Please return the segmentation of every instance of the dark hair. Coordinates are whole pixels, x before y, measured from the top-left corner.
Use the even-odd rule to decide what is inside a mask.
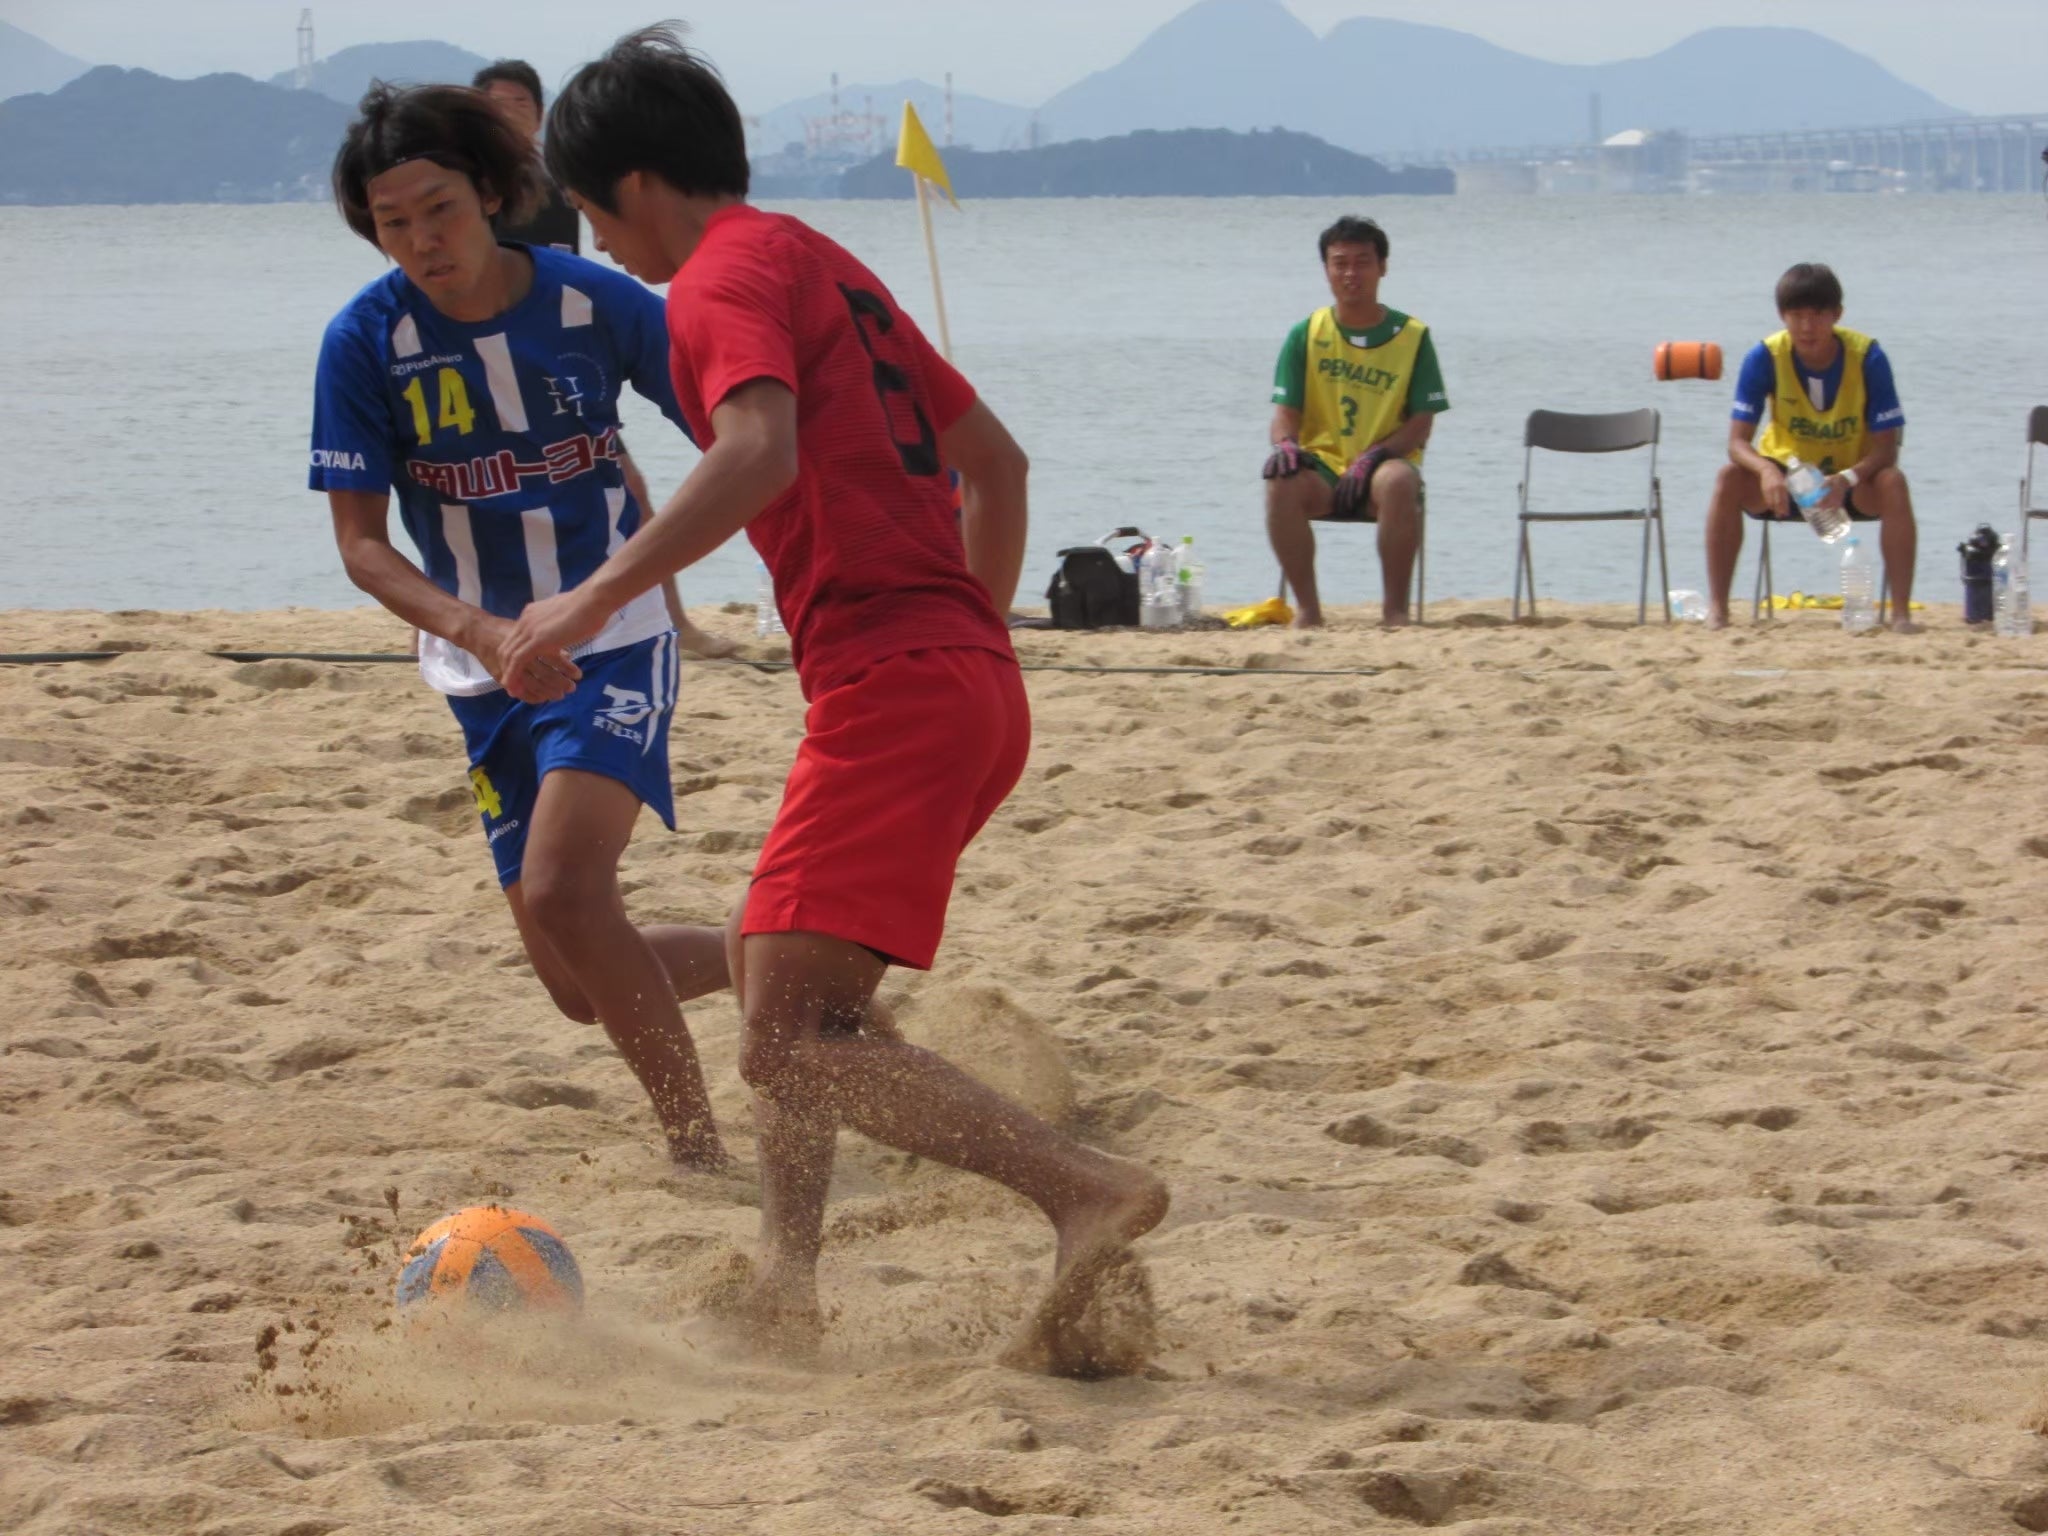
[[[1829,311],[1842,309],[1843,291],[1840,281],[1830,267],[1817,263],[1800,263],[1788,269],[1779,280],[1776,290],[1777,311],[1782,315],[1798,309]]]
[[[374,245],[378,243],[374,219],[368,205],[368,185],[377,177],[407,161],[425,159],[468,178],[480,193],[499,197],[502,217],[514,225],[528,220],[544,201],[544,186],[535,147],[479,90],[439,84],[402,88],[375,80],[361,101],[333,162],[332,183],[337,206],[352,230]]]
[[[1383,229],[1373,219],[1347,215],[1340,218],[1322,233],[1319,239],[1319,254],[1326,264],[1330,247],[1339,243],[1372,245],[1382,263],[1388,258],[1389,240]]]
[[[545,94],[538,73],[529,62],[519,59],[501,59],[488,64],[477,72],[471,83],[473,88],[485,91],[492,83],[505,83],[517,86],[529,94],[538,112],[546,107]]]
[[[604,56],[578,70],[560,92],[548,116],[545,146],[547,168],[558,185],[613,213],[617,182],[634,171],[649,171],[686,196],[746,196],[750,176],[742,117],[711,62],[682,42],[679,22],[647,27],[621,38]]]

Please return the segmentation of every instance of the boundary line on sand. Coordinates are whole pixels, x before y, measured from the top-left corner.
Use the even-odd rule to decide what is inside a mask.
[[[1423,673],[1427,670],[1413,666],[1342,668],[1098,665],[1020,661],[1020,671],[1090,675],[1238,676],[1255,677],[1377,677],[1400,671]],[[236,664],[291,659],[323,664],[413,664],[418,660],[412,653],[341,653],[208,650],[199,654]],[[191,654],[169,650],[94,651],[0,653],[0,667],[109,661],[123,656]],[[1721,668],[1720,675],[1758,679],[1831,676],[1893,669],[1879,667],[1777,668]],[[788,661],[694,658],[684,665],[708,668],[744,668],[766,674],[794,672],[794,664]],[[1525,676],[1627,676],[1629,671],[1620,666],[1536,668],[1505,666],[1498,668]],[[2048,662],[1972,668],[1967,670],[2048,674]]]

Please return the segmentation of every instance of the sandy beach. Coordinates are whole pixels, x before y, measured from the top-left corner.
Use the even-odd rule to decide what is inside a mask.
[[[1084,1385],[993,1363],[1050,1271],[1050,1229],[993,1187],[844,1136],[822,1279],[832,1322],[816,1371],[738,1355],[702,1303],[753,1238],[758,1193],[729,997],[688,1009],[739,1166],[729,1177],[677,1177],[637,1086],[600,1033],[557,1017],[522,959],[471,810],[457,731],[407,665],[216,660],[208,650],[401,651],[406,633],[382,613],[0,613],[0,652],[120,650],[112,661],[0,667],[0,1530],[38,1536],[995,1532],[1456,1531],[1469,1536],[1981,1536],[2048,1525],[2048,1061],[2042,903],[2048,867],[2048,639],[1997,641],[1936,606],[1923,636],[1849,636],[1820,612],[1718,635],[1575,607],[1511,628],[1503,604],[1440,604],[1424,629],[1384,634],[1352,610],[1328,633],[1020,634],[1038,733],[1027,777],[963,863],[938,969],[884,983],[909,1032],[1169,1179],[1175,1207],[1143,1248],[1162,1313],[1156,1362],[1136,1378]],[[749,873],[802,725],[794,676],[731,662],[687,665],[672,739],[679,833],[644,818],[625,865],[630,903],[648,921],[719,921]],[[474,1329],[393,1323],[394,1248],[448,1210],[496,1199],[548,1217],[581,1261],[590,1301],[577,1321]],[[696,616],[771,661],[744,611]]]

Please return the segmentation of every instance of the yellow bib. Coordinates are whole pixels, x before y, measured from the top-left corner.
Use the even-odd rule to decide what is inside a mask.
[[[1359,454],[1397,429],[1405,418],[1409,389],[1426,326],[1411,316],[1397,334],[1376,348],[1354,346],[1336,320],[1333,307],[1325,307],[1312,315],[1308,327],[1300,444],[1340,476]],[[1407,457],[1419,467],[1424,456],[1420,450]]]
[[[1868,425],[1864,360],[1872,343],[1868,336],[1838,327],[1834,333],[1844,352],[1840,384],[1827,412],[1816,410],[1799,375],[1789,331],[1782,330],[1765,340],[1775,364],[1775,380],[1768,424],[1758,444],[1759,453],[1782,464],[1794,456],[1830,475],[1851,467],[1863,457]]]

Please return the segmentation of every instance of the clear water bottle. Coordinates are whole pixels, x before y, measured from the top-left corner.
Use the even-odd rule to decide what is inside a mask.
[[[1842,600],[1842,621],[1845,631],[1859,634],[1877,626],[1876,566],[1873,552],[1859,538],[1852,536],[1846,540],[1841,561]]]
[[[1180,622],[1179,595],[1175,556],[1170,547],[1155,539],[1148,546],[1140,562],[1141,600],[1141,626],[1147,628],[1173,628]]]
[[[1705,596],[1697,591],[1689,589],[1673,589],[1666,594],[1669,611],[1674,619],[1685,622],[1704,622],[1708,614],[1708,605]]]
[[[1789,493],[1816,534],[1825,542],[1834,543],[1847,533],[1850,523],[1846,510],[1841,507],[1823,509],[1819,504],[1825,494],[1827,477],[1816,467],[1793,457],[1788,461],[1786,478]]]
[[[2034,630],[2030,601],[2030,577],[2028,552],[2023,545],[2012,552],[2008,583],[2011,631],[2015,637],[2030,637]]]
[[[1199,620],[1202,614],[1203,596],[1202,592],[1203,568],[1195,561],[1192,536],[1184,536],[1181,542],[1177,568],[1180,619],[1182,623],[1191,623]]]
[[[2010,541],[2002,538],[1992,564],[1992,574],[1995,634],[2006,637],[2021,637],[2031,635],[2032,631],[2027,563]]]
[[[784,634],[785,630],[776,601],[771,575],[764,562],[757,560],[756,636],[762,638]]]

